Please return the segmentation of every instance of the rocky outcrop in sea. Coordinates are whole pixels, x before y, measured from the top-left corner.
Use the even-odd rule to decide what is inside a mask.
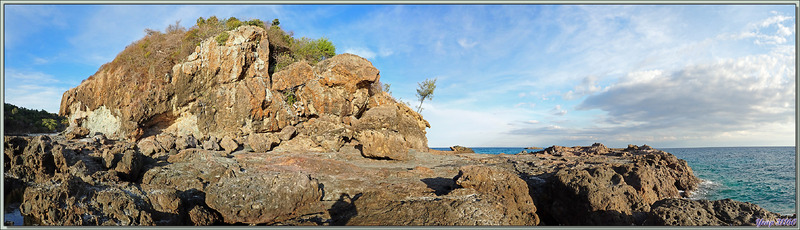
[[[733,201],[697,201],[685,199],[699,182],[688,165],[671,154],[645,146],[622,149],[607,148],[599,143],[586,147],[553,146],[532,154],[498,155],[476,154],[458,147],[451,151],[428,150],[425,128],[431,126],[418,114],[379,89],[379,71],[367,60],[351,54],[341,54],[312,65],[299,61],[274,74],[268,74],[270,48],[263,28],[244,25],[230,32],[226,41],[205,40],[185,62],[176,64],[166,76],[127,78],[126,68],[102,68],[79,86],[64,93],[61,114],[69,117],[72,126],[60,135],[4,136],[5,195],[21,194],[19,208],[27,223],[41,225],[326,225],[383,225],[398,226],[421,225],[755,225],[757,220],[779,217],[752,204]]]

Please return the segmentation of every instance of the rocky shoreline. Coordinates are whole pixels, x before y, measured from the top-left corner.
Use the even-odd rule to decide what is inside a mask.
[[[18,197],[25,224],[36,225],[323,225],[551,225],[756,225],[756,219],[769,220],[781,217],[755,205],[736,201],[699,201],[683,199],[699,182],[686,162],[668,153],[640,145],[617,150],[598,143],[584,147],[553,146],[537,152],[511,155],[476,154],[470,149],[454,145],[451,151],[430,150],[427,145],[426,130],[430,125],[422,116],[382,91],[379,72],[368,60],[351,54],[340,54],[313,64],[303,61],[294,62],[274,74],[267,70],[276,64],[274,51],[288,49],[270,41],[265,28],[247,25],[225,32],[226,36],[201,42],[194,52],[160,76],[140,72],[119,63],[102,66],[97,73],[63,95],[60,114],[69,118],[70,128],[58,135],[4,136],[4,180],[6,197]]]
[[[439,151],[409,151],[409,159],[401,161],[366,158],[354,148],[333,152],[256,152],[245,150],[230,152],[203,148],[214,145],[192,145],[159,149],[148,156],[134,143],[121,140],[109,140],[100,135],[69,139],[62,135],[33,137],[9,136],[4,139],[6,193],[24,191],[20,209],[27,223],[46,225],[387,225],[737,225],[756,225],[756,219],[784,219],[753,204],[729,200],[711,201],[685,199],[687,192],[696,188],[698,180],[684,161],[666,152],[634,146],[624,149],[611,149],[599,144],[588,147],[568,147],[554,146],[533,154],[493,155]],[[171,142],[155,142],[160,146],[178,146]]]

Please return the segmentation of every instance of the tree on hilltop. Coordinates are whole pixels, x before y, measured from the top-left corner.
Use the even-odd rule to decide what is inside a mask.
[[[434,80],[428,79],[427,79],[422,82],[418,83],[417,96],[417,97],[420,102],[417,113],[420,113],[422,109],[422,103],[423,103],[425,99],[432,100],[434,91],[436,87],[436,78],[432,79]]]

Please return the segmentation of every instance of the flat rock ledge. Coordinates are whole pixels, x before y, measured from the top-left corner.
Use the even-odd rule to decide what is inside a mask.
[[[116,226],[123,225],[323,225],[371,225],[394,226],[427,225],[754,225],[757,219],[774,219],[782,216],[764,210],[753,204],[729,200],[715,201],[689,200],[682,197],[697,186],[698,180],[684,161],[666,152],[641,147],[606,151],[599,146],[570,148],[555,146],[548,148],[554,151],[533,154],[491,155],[469,153],[451,154],[411,150],[407,161],[392,161],[364,158],[358,150],[344,148],[337,152],[254,151],[210,144],[206,150],[198,140],[162,137],[147,143],[107,139],[100,134],[82,138],[44,135],[33,137],[4,137],[6,193],[21,193],[20,209],[28,224],[53,226],[88,225]]]

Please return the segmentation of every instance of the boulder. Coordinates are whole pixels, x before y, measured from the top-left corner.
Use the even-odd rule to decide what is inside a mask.
[[[227,174],[217,182],[207,187],[206,203],[221,214],[226,223],[270,224],[322,211],[320,200],[322,196],[321,186],[315,180],[304,174],[295,172],[266,172],[254,171],[240,172],[234,171]]]
[[[287,126],[283,128],[279,134],[279,137],[281,141],[287,141],[289,140],[295,136],[297,132],[297,129],[293,126]]]
[[[364,157],[381,159],[404,160],[408,160],[410,157],[408,153],[408,148],[406,148],[404,144],[405,142],[402,136],[398,133],[385,130],[381,131],[369,130],[364,130],[366,131],[359,132],[357,138],[362,144],[361,150]]]
[[[176,148],[178,151],[190,148],[196,148],[198,145],[198,141],[193,135],[189,134],[187,135],[183,135],[176,138],[175,142]]]
[[[226,136],[220,141],[220,145],[226,152],[230,153],[238,149],[239,148],[239,144],[230,137]]]
[[[471,148],[460,146],[456,145],[458,146],[454,146],[450,147],[451,151],[458,153],[474,153],[474,152]]]
[[[789,218],[772,212],[767,211],[760,207],[754,204],[726,199],[713,201],[703,200],[671,199],[664,199],[658,201],[653,204],[651,210],[648,214],[647,225],[670,226],[756,226],[758,219],[773,221],[780,218]]]
[[[254,152],[266,152],[270,150],[281,142],[280,139],[273,134],[267,133],[255,133],[250,135],[249,135],[247,140],[249,145]]]
[[[203,142],[202,148],[206,150],[219,151],[221,148],[216,138],[214,137],[213,137],[209,139],[204,141]]]
[[[122,153],[122,156],[114,169],[116,171],[121,174],[120,177],[133,182],[137,181],[140,175],[140,172],[143,166],[143,156],[137,152],[133,150],[127,150]]]
[[[65,136],[68,140],[84,138],[85,137],[90,133],[90,130],[84,127],[73,127],[67,132],[66,132]]]

